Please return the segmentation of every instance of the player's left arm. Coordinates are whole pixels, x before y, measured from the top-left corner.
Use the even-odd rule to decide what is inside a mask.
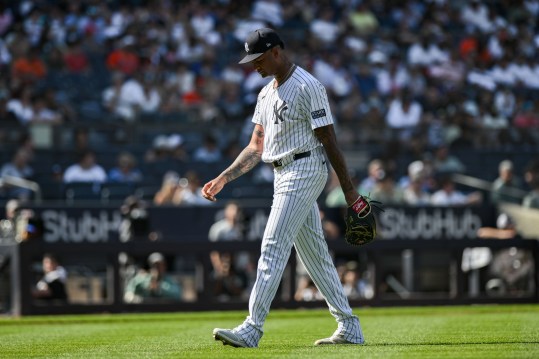
[[[358,199],[359,195],[358,191],[355,188],[351,179],[344,156],[338,146],[333,124],[320,127],[314,129],[314,134],[323,145],[329,160],[338,177],[342,189],[344,193],[347,204],[351,205]]]

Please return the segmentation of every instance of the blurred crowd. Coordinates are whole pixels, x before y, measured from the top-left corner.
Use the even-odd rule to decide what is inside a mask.
[[[138,163],[156,162],[164,155],[182,162],[216,163],[233,158],[250,133],[250,117],[258,90],[267,83],[249,66],[238,66],[247,32],[265,26],[280,30],[293,61],[309,70],[326,86],[336,122],[340,144],[344,149],[373,148],[369,155],[382,163],[380,170],[369,170],[365,178],[356,178],[363,192],[393,203],[478,203],[483,200],[478,194],[450,195],[453,185],[446,172],[466,173],[465,159],[450,155],[455,149],[533,151],[539,144],[539,0],[449,1],[445,0],[403,1],[338,0],[313,2],[268,0],[232,1],[109,0],[56,1],[38,0],[0,2],[0,141],[10,136],[3,123],[21,126],[75,124],[91,129],[93,122],[106,121],[125,126],[164,115],[179,119],[185,113],[205,127],[239,125],[246,129],[235,138],[216,138],[202,129],[200,145],[188,150],[182,147],[182,133],[158,137],[143,156],[118,152],[118,166],[99,166],[91,147],[74,148],[82,153],[72,167],[57,169],[60,181],[139,181],[146,175],[143,170],[130,171]],[[32,157],[31,138],[23,137],[2,172],[32,180],[31,161],[39,162],[38,156]],[[407,154],[411,161],[397,169],[397,156]],[[418,177],[433,169],[435,175],[418,186]],[[494,166],[482,179],[494,180],[497,170]],[[525,184],[527,190],[537,190],[537,179]],[[163,177],[163,183],[178,183],[176,176]],[[26,197],[28,193],[2,193],[8,197]],[[263,168],[258,175],[265,181],[270,174]],[[529,164],[530,176],[536,178],[535,165]],[[194,188],[201,180],[191,173]],[[164,201],[167,196],[161,193],[155,201]],[[340,203],[338,193],[329,202]]]

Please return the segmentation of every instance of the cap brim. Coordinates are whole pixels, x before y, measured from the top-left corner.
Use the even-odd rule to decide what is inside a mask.
[[[237,63],[242,64],[248,63],[256,59],[262,55],[264,54],[262,53],[256,53],[258,54],[253,54],[247,55],[241,60]]]

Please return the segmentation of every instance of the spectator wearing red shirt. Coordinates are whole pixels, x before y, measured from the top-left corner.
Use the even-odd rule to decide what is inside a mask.
[[[107,56],[106,64],[109,70],[115,71],[119,71],[127,75],[131,75],[136,72],[140,65],[140,60],[138,56],[134,53],[133,46],[135,43],[134,37],[130,36],[126,36],[121,42],[121,47],[114,50]]]
[[[459,44],[459,51],[460,55],[463,60],[472,60],[476,62],[480,62],[484,64],[490,64],[492,60],[492,56],[489,51],[484,40],[480,40],[473,36],[469,36],[462,39]]]
[[[72,73],[82,73],[88,70],[89,66],[89,61],[80,44],[81,43],[74,43],[68,47],[64,56],[64,60],[67,70]]]
[[[39,48],[35,47],[31,47],[27,52],[26,56],[21,57],[14,61],[12,68],[12,76],[26,83],[32,83],[45,77],[47,72],[45,63],[43,61],[39,56]]]

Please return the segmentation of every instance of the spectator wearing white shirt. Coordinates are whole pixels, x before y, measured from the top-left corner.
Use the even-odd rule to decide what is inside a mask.
[[[461,86],[465,78],[466,74],[466,67],[462,61],[459,56],[458,50],[455,49],[451,52],[447,61],[437,64],[431,65],[428,70],[429,76],[435,79],[440,80],[442,86],[448,88],[452,87]]]
[[[125,121],[134,121],[139,113],[153,113],[157,111],[161,102],[161,97],[152,77],[153,75],[148,73],[144,75],[137,73],[134,77],[126,81],[121,88],[116,109],[116,113],[122,117]]]
[[[471,0],[467,5],[462,8],[461,15],[461,20],[464,24],[470,26],[472,29],[476,28],[485,33],[492,30],[492,24],[490,20],[489,11],[486,5],[482,4],[479,0]]]
[[[474,192],[468,195],[467,195],[460,191],[455,188],[455,184],[452,179],[448,176],[445,177],[440,180],[440,189],[433,194],[431,198],[432,205],[439,206],[459,206],[479,204],[483,201],[480,192]]]
[[[405,204],[411,206],[422,207],[431,205],[431,196],[422,186],[420,180],[415,179],[409,183],[407,187],[403,191],[403,200]]]
[[[250,32],[260,28],[266,27],[268,25],[264,21],[256,19],[251,18],[247,12],[247,14],[239,12],[237,19],[235,23],[235,27],[233,33],[234,37],[239,43],[243,44],[246,38]]]
[[[318,17],[311,22],[310,27],[310,31],[313,36],[324,45],[333,44],[337,39],[341,32],[341,29],[339,25],[334,19],[334,11],[330,7],[326,8],[322,8],[319,12]]]
[[[494,59],[498,59],[503,57],[505,53],[504,46],[503,48],[501,38],[507,36],[507,30],[503,28],[497,31],[490,36],[487,43],[487,48],[490,54]]]
[[[177,61],[175,65],[175,71],[168,74],[165,80],[165,84],[167,91],[167,93],[169,89],[175,96],[182,96],[187,93],[193,92],[195,90],[196,74],[188,67],[187,63],[181,61]]]
[[[112,83],[109,87],[105,88],[102,94],[102,103],[105,109],[110,112],[121,117],[128,116],[129,114],[129,110],[128,105],[121,102],[121,94],[123,86],[125,82],[125,76],[120,72],[114,72],[111,76]]]
[[[411,45],[408,49],[407,55],[408,63],[412,65],[427,66],[439,63],[447,62],[449,58],[448,54],[438,47],[438,45],[432,42],[427,35],[423,35],[418,42]]]
[[[479,66],[470,70],[467,75],[467,82],[482,88],[488,91],[495,91],[497,87],[497,84],[495,79],[491,72],[487,70],[485,65],[480,62],[478,64]]]
[[[33,111],[34,112],[33,117],[31,121],[33,123],[47,124],[54,125],[59,125],[63,123],[63,116],[59,112],[55,111],[48,107],[46,99],[42,97],[38,97],[34,102],[34,106]]]
[[[34,112],[32,98],[32,91],[31,87],[27,86],[13,91],[12,97],[7,102],[6,107],[7,111],[13,114],[17,119],[20,123],[26,125],[30,123],[34,117]]]
[[[390,103],[388,112],[386,116],[386,124],[395,132],[397,137],[402,141],[406,141],[411,138],[412,135],[417,126],[420,122],[422,114],[422,107],[419,102],[413,100],[405,89],[400,96],[394,98]]]
[[[195,36],[200,39],[204,39],[209,37],[208,35],[214,31],[215,27],[215,19],[212,15],[208,10],[205,5],[197,4],[190,18],[190,24],[195,33]]]
[[[226,83],[232,83],[237,85],[241,85],[245,79],[245,75],[243,69],[236,63],[232,62],[225,66],[221,72],[221,79]]]
[[[105,37],[110,39],[115,38],[122,34],[125,30],[133,21],[133,16],[130,15],[129,10],[126,6],[122,6],[117,10],[112,13],[112,15],[105,17],[106,24],[104,26],[103,34]]]
[[[317,59],[313,65],[313,75],[318,78],[320,82],[330,90],[332,94],[338,97],[343,97],[348,95],[351,93],[353,84],[351,76],[343,66],[343,62],[341,56],[338,54],[328,55],[327,59]]]
[[[326,87],[330,87],[332,83],[333,77],[335,75],[335,71],[333,67],[330,62],[330,55],[326,52],[327,53],[322,53],[322,55],[314,60],[312,66],[312,71],[314,76]]]
[[[509,62],[507,58],[502,58],[494,66],[490,72],[492,79],[498,84],[506,85],[511,86],[515,86],[518,79],[514,71],[511,71]]]
[[[87,182],[102,183],[107,180],[107,174],[103,167],[97,164],[95,155],[93,151],[87,150],[80,154],[78,162],[70,166],[65,170],[63,179],[64,183],[79,182]]]
[[[402,65],[400,61],[397,57],[392,57],[386,67],[379,68],[376,72],[377,86],[378,91],[382,96],[386,96],[394,94],[405,87],[409,84],[409,74],[405,66]]]
[[[267,22],[276,27],[281,27],[284,23],[283,13],[283,9],[280,1],[276,0],[258,0],[254,2],[252,9],[252,18],[254,19],[261,20]]]
[[[513,74],[516,80],[517,84],[522,84],[524,87],[532,89],[539,89],[539,74],[536,74],[533,69],[529,64],[526,58],[522,55],[520,55],[512,62],[508,66],[508,71]]]

